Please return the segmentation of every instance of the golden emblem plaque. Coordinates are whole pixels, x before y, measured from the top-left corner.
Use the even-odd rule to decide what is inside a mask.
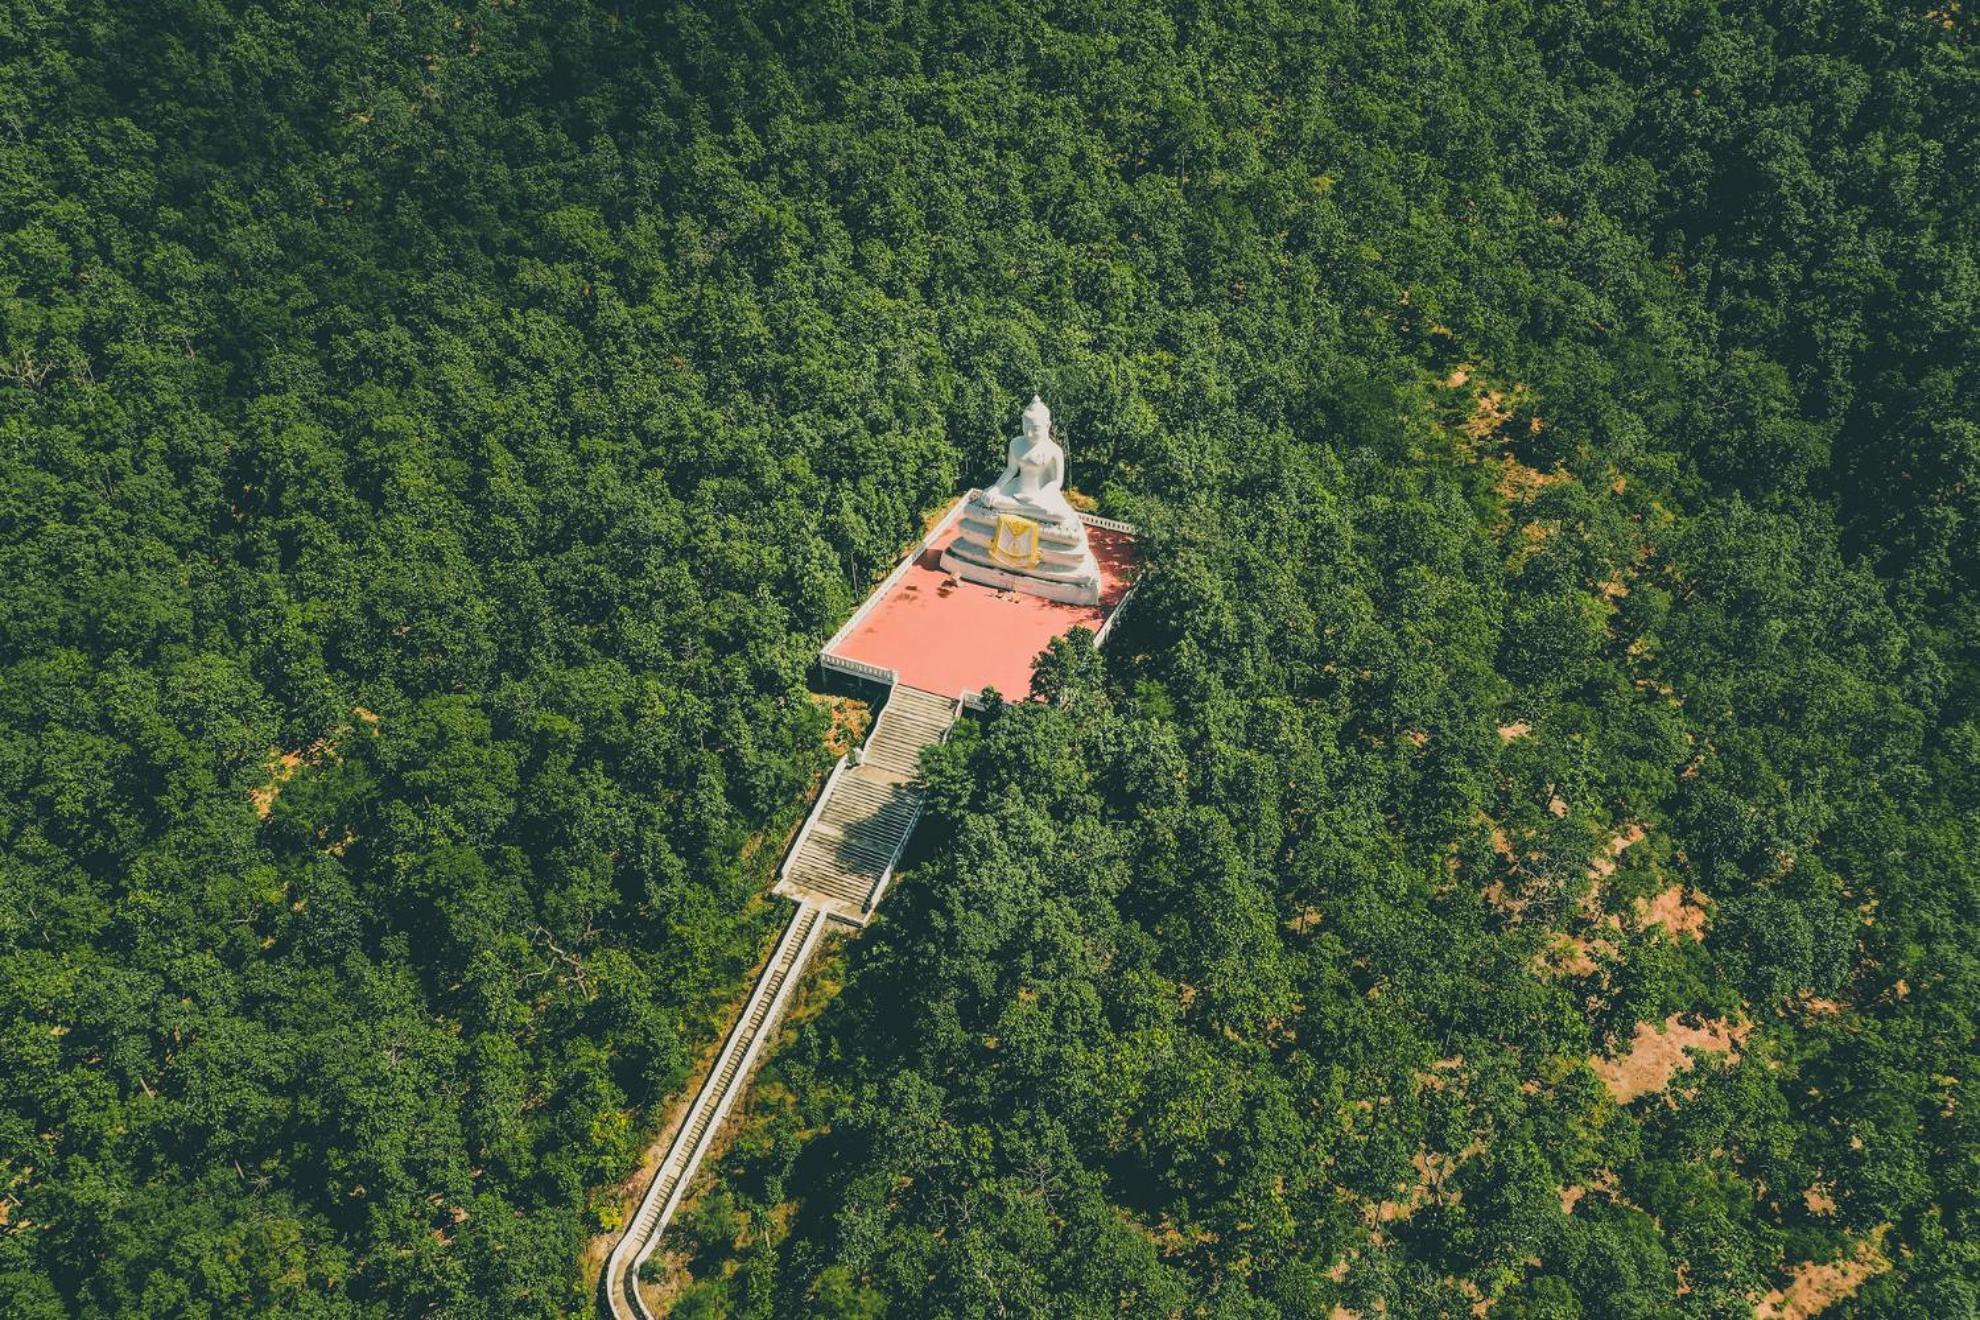
[[[1004,513],[999,515],[995,533],[990,546],[990,557],[998,566],[1015,571],[1034,569],[1042,560],[1038,523],[1015,514]]]

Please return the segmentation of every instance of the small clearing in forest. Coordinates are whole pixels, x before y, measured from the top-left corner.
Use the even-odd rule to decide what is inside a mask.
[[[1703,940],[1709,913],[1692,890],[1681,884],[1672,884],[1652,897],[1636,899],[1634,903],[1635,916],[1640,929],[1661,925],[1672,939],[1688,936],[1695,940]]]
[[[1647,829],[1641,823],[1631,823],[1611,838],[1604,846],[1603,854],[1591,861],[1588,873],[1591,877],[1600,880],[1612,875],[1617,868],[1617,858],[1630,847],[1647,837]]]
[[[1806,1320],[1854,1294],[1865,1281],[1890,1269],[1893,1264],[1880,1247],[1889,1226],[1885,1224],[1867,1240],[1856,1243],[1852,1255],[1830,1263],[1803,1262],[1793,1267],[1786,1287],[1773,1289],[1755,1302],[1754,1320]]]
[[[1663,1091],[1679,1073],[1692,1069],[1695,1065],[1691,1049],[1726,1054],[1728,1063],[1738,1061],[1738,1049],[1750,1033],[1751,1025],[1710,1018],[1695,1026],[1684,1023],[1680,1014],[1673,1014],[1660,1026],[1640,1021],[1628,1051],[1612,1058],[1590,1056],[1590,1066],[1622,1105],[1642,1096]]]

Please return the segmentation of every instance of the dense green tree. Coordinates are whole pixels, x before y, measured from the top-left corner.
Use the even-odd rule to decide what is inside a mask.
[[[1943,1317],[1974,1309],[1973,1060],[1980,380],[1980,107],[1972,17],[1955,5],[1392,1],[1361,7],[1069,4],[371,5],[53,0],[0,14],[0,1315],[559,1315],[587,1306],[580,1249],[769,932],[753,894],[825,757],[807,660],[942,499],[993,472],[1013,401],[1041,389],[1066,423],[1074,484],[1141,528],[1145,575],[1103,654],[1079,631],[1042,656],[1034,683],[931,754],[925,834],[881,921],[846,956],[843,993],[771,1065],[787,1099],[761,1107],[683,1232],[695,1251],[682,1314],[816,1315],[1468,1313],[1553,1317],[1741,1313],[1793,1263],[1876,1247],[1860,1314]],[[1624,1104],[1585,1066],[1666,1020],[1736,1022],[1742,1058]]]

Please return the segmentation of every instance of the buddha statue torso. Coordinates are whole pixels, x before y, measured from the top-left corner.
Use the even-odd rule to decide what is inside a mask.
[[[1006,468],[996,483],[981,494],[982,502],[995,509],[1019,512],[1048,523],[1076,523],[1077,516],[1063,494],[1065,467],[1063,450],[1050,436],[1050,413],[1037,397],[1025,412],[1022,432],[1008,443]]]

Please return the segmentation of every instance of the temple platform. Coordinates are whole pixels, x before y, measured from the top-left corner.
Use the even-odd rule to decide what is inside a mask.
[[[1097,606],[1062,603],[956,578],[941,567],[941,553],[957,535],[964,501],[958,501],[821,651],[820,662],[827,669],[961,699],[970,705],[984,688],[994,686],[1006,699],[1021,700],[1029,693],[1032,661],[1054,638],[1082,625],[1101,635],[1128,594],[1139,562],[1131,527],[1083,514],[1089,541],[1102,574],[1102,596]]]

